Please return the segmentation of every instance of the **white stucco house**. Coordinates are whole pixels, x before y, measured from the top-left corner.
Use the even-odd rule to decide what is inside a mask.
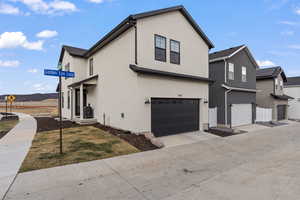
[[[284,93],[290,96],[294,98],[292,99],[290,99],[288,103],[288,118],[291,119],[300,119],[300,77],[291,77],[287,78],[287,82],[284,85]]]
[[[155,136],[160,136],[202,130],[208,127],[208,90],[210,81],[208,71],[209,65],[208,52],[214,46],[183,6],[178,6],[129,16],[125,19],[91,48],[83,49],[63,45],[59,60],[64,70],[76,72],[76,77],[67,79],[63,78],[62,83],[63,99],[62,97],[63,117],[79,122],[84,122],[92,119],[84,119],[83,110],[85,106],[90,105],[94,111],[94,120],[102,124],[116,128],[130,131],[136,133],[152,132]]]

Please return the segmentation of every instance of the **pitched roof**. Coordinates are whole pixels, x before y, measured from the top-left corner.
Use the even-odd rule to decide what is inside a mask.
[[[290,77],[286,79],[288,80],[287,81],[284,85],[289,86],[300,86],[300,77]]]
[[[62,48],[60,55],[59,62],[63,62],[62,61],[64,54],[65,50],[66,51],[71,55],[77,57],[84,57],[84,54],[88,51],[85,49],[75,47],[67,46],[68,45],[63,45]]]
[[[286,76],[283,70],[280,66],[276,66],[278,67],[265,68],[259,69],[256,71],[256,79],[259,80],[267,79],[271,78],[275,78],[280,74],[281,74],[284,82],[286,82],[287,81]]]
[[[64,49],[68,51],[68,54],[69,52],[72,56],[76,56],[83,57],[84,55],[87,51],[88,50],[80,48],[69,46],[64,45],[63,48],[66,48]]]
[[[163,71],[151,69],[149,68],[145,68],[134,65],[129,65],[129,68],[133,71],[137,73],[160,76],[169,77],[173,78],[190,80],[204,82],[210,83],[214,82],[214,81],[208,78],[199,76],[189,75],[185,74],[181,74],[170,72]]]
[[[215,59],[222,58],[226,57],[225,58],[230,56],[234,53],[238,51],[240,49],[246,46],[244,45],[239,45],[241,46],[232,47],[228,49],[223,50],[215,52],[209,54],[209,60],[213,60]]]
[[[272,93],[271,92],[271,96],[275,98],[275,99],[284,100],[294,99],[294,98],[290,96],[283,94],[285,95],[276,95]]]
[[[126,18],[118,25],[111,31],[107,34],[88,50],[77,48],[76,48],[75,52],[77,52],[73,55],[78,55],[78,54],[83,57],[88,57],[115,39],[127,30],[132,27],[135,26],[137,20],[144,18],[162,14],[175,11],[180,11],[183,15],[188,21],[194,29],[206,43],[209,47],[210,48],[214,48],[213,44],[195,21],[184,7],[185,6],[179,5],[181,6],[176,6],[157,10],[146,12],[141,13],[133,15],[130,15]],[[74,52],[74,47],[69,48],[67,47],[66,49],[69,53],[69,50]]]

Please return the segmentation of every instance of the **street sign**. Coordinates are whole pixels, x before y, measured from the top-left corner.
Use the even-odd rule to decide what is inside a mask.
[[[12,95],[10,95],[6,97],[7,101],[11,102],[15,101],[16,97]]]
[[[44,71],[44,75],[49,76],[59,76],[59,70],[55,70],[45,69]]]
[[[57,70],[45,69],[44,71],[44,75],[49,76],[54,76],[58,77],[60,76],[62,77],[73,78],[75,77],[75,73],[73,72],[65,71]]]
[[[75,73],[74,72],[64,71],[60,71],[60,76],[70,78],[74,78],[75,77]]]
[[[58,69],[60,70],[44,69],[44,75],[48,76],[52,76],[59,77],[59,115],[60,121],[59,125],[60,133],[60,154],[63,154],[63,139],[62,122],[62,86],[62,77],[70,78],[74,78],[76,73],[67,71],[62,71],[62,64],[60,63],[58,63]]]

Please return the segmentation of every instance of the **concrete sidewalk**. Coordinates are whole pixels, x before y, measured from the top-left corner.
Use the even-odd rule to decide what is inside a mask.
[[[299,199],[300,193],[300,122],[283,127],[272,128],[250,133],[224,138],[209,139],[192,144],[184,145],[101,160],[64,166],[18,174],[5,199],[22,200],[81,200],[85,199],[92,200],[183,200],[197,200],[201,199],[214,200],[240,199],[245,200],[261,199],[268,200],[278,199],[291,200]]]
[[[17,174],[20,167],[31,145],[32,140],[36,132],[37,127],[36,120],[32,117],[28,115],[19,113],[14,113],[19,116],[19,123],[5,136],[0,140],[0,199],[2,199]]]

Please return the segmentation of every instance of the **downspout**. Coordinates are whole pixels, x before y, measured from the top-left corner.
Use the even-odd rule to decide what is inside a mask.
[[[225,123],[226,127],[228,124],[228,112],[227,97],[228,93],[232,91],[230,88],[229,90],[225,91]]]
[[[135,64],[138,65],[138,57],[137,52],[138,48],[137,50],[138,47],[137,42],[138,44],[137,37],[137,26],[136,22],[136,21],[132,23],[134,23],[135,35]]]
[[[224,79],[226,84],[227,82],[227,62],[225,58],[224,59],[224,64],[225,62],[224,70],[225,74],[224,72],[225,77]]]

